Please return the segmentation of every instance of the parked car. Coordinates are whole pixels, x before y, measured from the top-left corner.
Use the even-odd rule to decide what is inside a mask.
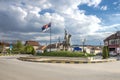
[[[78,47],[74,47],[73,51],[82,51],[82,49]]]
[[[109,55],[110,53],[110,56],[117,56],[117,53],[113,52],[115,51],[110,51]]]
[[[100,52],[95,55],[99,56],[102,56],[102,52]]]

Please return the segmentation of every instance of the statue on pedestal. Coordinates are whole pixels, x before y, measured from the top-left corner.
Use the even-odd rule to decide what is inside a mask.
[[[63,44],[63,48],[64,50],[68,50],[70,48],[70,44],[71,34],[68,34],[66,30],[65,29],[65,34]]]

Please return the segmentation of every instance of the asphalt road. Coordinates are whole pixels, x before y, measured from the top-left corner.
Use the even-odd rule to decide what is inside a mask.
[[[100,63],[84,64],[67,64],[51,63],[44,63],[28,62],[20,61],[15,58],[17,57],[12,57],[13,56],[9,57],[0,57],[0,80],[120,80],[120,61],[114,62]]]

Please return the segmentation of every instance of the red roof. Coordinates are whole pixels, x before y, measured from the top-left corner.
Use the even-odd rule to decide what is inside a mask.
[[[37,46],[39,46],[39,42],[33,41],[26,41],[25,45]]]
[[[10,46],[10,44],[5,42],[0,42],[0,47],[2,45],[6,46]]]
[[[61,43],[56,43],[52,44],[50,45],[50,43],[47,47],[49,50],[50,47],[53,48],[57,48],[61,45],[63,44]]]
[[[47,46],[41,46],[36,50],[45,50]]]
[[[107,41],[111,39],[116,39],[120,38],[120,31],[117,31],[117,32],[107,37],[104,41]]]

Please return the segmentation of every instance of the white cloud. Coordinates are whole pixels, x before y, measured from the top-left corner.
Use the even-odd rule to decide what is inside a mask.
[[[119,17],[120,15],[120,14],[113,14],[113,16]]]
[[[115,5],[119,2],[113,2],[114,6]]]
[[[6,15],[9,17],[9,16],[12,17],[11,21],[12,20],[19,22],[19,24],[15,22],[15,24],[11,26],[10,24],[9,27],[14,28],[11,32],[18,31],[18,33],[23,33],[29,34],[27,35],[19,34],[20,35],[23,37],[16,36],[14,37],[22,38],[26,39],[26,38],[30,39],[41,40],[48,40],[49,42],[49,35],[44,35],[43,37],[43,34],[39,33],[29,35],[31,32],[32,33],[36,32],[40,32],[41,28],[44,24],[49,23],[52,19],[52,32],[53,30],[52,36],[55,38],[54,36],[59,36],[63,37],[64,33],[64,29],[66,28],[71,35],[72,33],[72,39],[76,40],[76,36],[80,36],[81,34],[87,37],[87,35],[91,34],[95,34],[101,27],[100,22],[101,24],[101,21],[97,16],[93,15],[85,15],[85,13],[81,10],[78,9],[78,5],[86,4],[89,6],[98,7],[99,3],[100,5],[101,0],[68,0],[70,1],[64,0],[57,0],[59,1],[53,0],[32,0],[21,0],[17,1],[16,0],[12,1],[8,1],[12,3],[9,3],[2,1],[2,3],[0,3],[0,11],[3,12],[8,13],[6,12],[10,13]],[[49,13],[49,11],[43,14],[39,14],[40,10],[41,11],[45,9],[50,9],[54,10],[54,13]],[[2,26],[1,31],[5,31],[9,29],[7,29]],[[103,6],[102,10],[107,10],[107,6]],[[2,6],[4,8],[1,8],[1,4]],[[23,3],[25,4],[21,4],[21,2]],[[1,25],[3,25],[3,23],[0,24]],[[4,17],[3,14],[2,17]],[[5,23],[4,26],[6,26]],[[2,12],[0,15],[1,16]],[[7,5],[9,6],[6,6]],[[15,27],[12,27],[13,26]],[[16,30],[17,28],[17,31]]]
[[[103,0],[81,0],[81,4],[88,4],[86,5],[91,6],[98,7],[98,6],[101,2]]]
[[[101,0],[90,0],[88,5],[90,6],[94,5],[94,7],[97,7],[101,2]]]
[[[104,26],[99,29],[102,31],[112,31],[109,29],[113,29],[111,30],[116,31],[116,29],[115,28],[120,26],[120,24],[112,24],[114,25]]]
[[[105,11],[106,9],[107,11],[107,6],[102,6],[100,9]]]
[[[120,24],[115,24],[111,25],[105,26],[100,26],[97,32],[89,34],[87,37],[90,36],[94,39],[98,39],[103,40],[107,37],[105,36],[109,36],[117,31],[118,31]]]
[[[42,37],[36,37],[35,40],[49,40],[50,39],[49,36],[46,36]]]

